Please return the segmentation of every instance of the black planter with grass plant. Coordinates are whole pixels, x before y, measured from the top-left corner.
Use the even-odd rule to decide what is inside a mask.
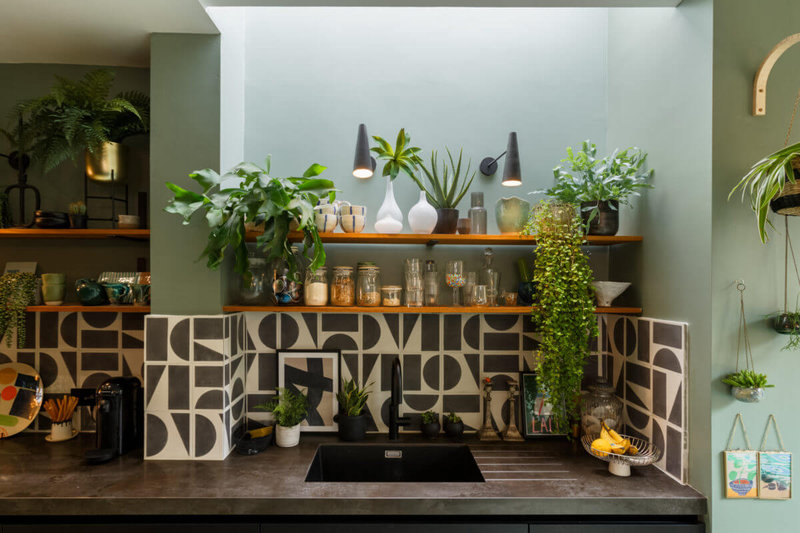
[[[333,418],[338,424],[338,435],[341,440],[351,442],[363,440],[366,435],[368,416],[365,412],[365,408],[369,395],[369,385],[360,389],[353,378],[348,381],[342,379],[337,396],[339,407],[339,413]]]
[[[444,419],[444,430],[447,437],[455,440],[459,440],[463,437],[464,427],[463,421],[458,415],[451,411]]]
[[[425,192],[427,199],[437,212],[438,218],[436,226],[433,230],[433,234],[455,234],[457,230],[457,225],[459,214],[457,207],[459,203],[469,189],[477,173],[473,171],[470,175],[471,161],[467,165],[466,170],[462,169],[463,149],[459,152],[457,163],[449,149],[446,149],[448,158],[440,161],[437,152],[433,150],[431,154],[429,167],[420,160],[419,164],[427,180],[427,187],[421,179],[412,174],[410,176],[421,190]]]
[[[421,424],[420,428],[423,435],[424,436],[429,439],[433,439],[437,438],[440,432],[441,428],[439,421],[439,417],[438,413],[431,411],[425,411],[421,417]]]

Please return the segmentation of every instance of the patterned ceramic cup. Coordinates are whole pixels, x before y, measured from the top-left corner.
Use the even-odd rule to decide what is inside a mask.
[[[366,217],[361,215],[340,215],[340,223],[342,228],[345,232],[352,233],[358,233],[362,232],[365,226]]]
[[[315,216],[315,221],[318,231],[322,233],[326,233],[333,232],[337,226],[338,220],[336,215],[330,214],[325,214],[317,213]]]
[[[367,207],[362,205],[342,205],[340,208],[340,215],[353,215],[366,216],[367,212]]]
[[[53,423],[51,426],[51,432],[50,437],[52,441],[59,441],[66,440],[72,437],[73,431],[72,423],[72,419],[70,419],[65,421],[57,423]]]

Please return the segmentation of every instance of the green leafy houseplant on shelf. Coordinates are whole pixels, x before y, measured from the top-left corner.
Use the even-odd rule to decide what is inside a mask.
[[[308,409],[308,399],[304,393],[286,388],[278,388],[276,397],[268,403],[255,406],[255,408],[272,412],[276,423],[276,444],[281,447],[290,447],[295,446],[299,443],[300,425],[307,417]]]
[[[758,161],[751,169],[732,189],[728,197],[730,199],[737,190],[741,190],[743,201],[749,194],[750,206],[756,216],[756,223],[760,239],[764,243],[768,242],[767,224],[771,225],[768,216],[770,209],[779,214],[788,214],[795,215],[800,214],[800,198],[796,195],[800,194],[800,186],[797,182],[797,177],[800,172],[800,143],[796,143],[775,152]]]
[[[298,261],[287,238],[291,225],[294,221],[303,235],[303,254],[310,262],[309,268],[313,271],[325,264],[325,252],[314,219],[314,207],[321,198],[335,199],[334,185],[332,181],[318,177],[327,167],[314,163],[299,177],[278,178],[269,176],[271,159],[267,156],[265,168],[249,163],[241,163],[221,176],[211,169],[197,170],[189,176],[201,186],[202,192],[192,192],[172,183],[165,184],[175,194],[165,211],[183,216],[184,224],[188,224],[195,213],[203,211],[210,230],[207,246],[200,257],[207,257],[207,266],[215,271],[223,261],[225,251],[230,245],[235,255],[235,271],[248,279],[250,275],[245,224],[264,225],[264,231],[256,239],[257,247],[265,252],[268,261],[285,261],[289,278],[300,282]]]
[[[357,441],[362,440],[365,436],[367,428],[367,416],[365,412],[366,403],[369,397],[369,390],[370,384],[361,389],[354,379],[346,380],[342,379],[339,390],[336,395],[339,406],[339,413],[336,417],[338,428],[339,437],[343,440],[348,441]]]
[[[589,341],[598,334],[594,303],[593,276],[588,260],[581,247],[583,236],[581,225],[576,216],[566,225],[560,220],[557,211],[548,208],[548,202],[536,210],[525,232],[538,235],[533,280],[537,285],[538,302],[531,313],[533,323],[541,335],[537,368],[539,383],[546,392],[553,407],[554,433],[569,433],[570,423],[579,416],[579,396],[584,365],[589,353]]]
[[[24,347],[26,336],[25,319],[26,307],[34,302],[36,286],[36,275],[29,273],[15,272],[13,273],[6,273],[0,276],[0,338],[5,338],[6,346],[11,347],[13,334],[16,331],[18,349]]]

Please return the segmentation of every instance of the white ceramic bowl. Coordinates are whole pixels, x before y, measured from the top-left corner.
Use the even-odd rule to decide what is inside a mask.
[[[315,216],[315,221],[318,231],[322,233],[329,233],[334,231],[338,223],[338,219],[336,215],[330,214],[317,213]]]
[[[365,226],[366,217],[362,215],[340,215],[340,224],[342,228],[345,232],[352,233],[358,233],[362,232]]]
[[[627,282],[596,281],[591,283],[595,287],[598,306],[603,307],[607,307],[611,306],[614,299],[615,299],[627,289],[631,284]]]
[[[366,206],[358,205],[343,205],[339,207],[340,211],[340,214],[345,215],[353,215],[366,216],[367,212]]]

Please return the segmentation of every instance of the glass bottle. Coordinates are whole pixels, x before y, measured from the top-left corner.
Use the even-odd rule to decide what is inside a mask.
[[[380,272],[380,268],[371,263],[360,263],[358,269],[357,302],[359,306],[376,306],[380,305],[381,297]]]
[[[471,234],[487,234],[487,211],[484,206],[484,197],[483,192],[471,192],[471,206],[467,213],[471,223]]]
[[[333,272],[330,293],[331,304],[335,306],[353,306],[355,303],[355,283],[353,275],[353,268],[349,266],[338,266],[333,268]]]
[[[328,302],[328,291],[327,268],[323,266],[314,271],[308,270],[305,278],[304,293],[305,304],[308,306],[325,306]]]
[[[616,397],[614,388],[606,382],[601,380],[594,385],[589,387],[589,392],[583,395],[581,409],[581,423],[584,434],[594,435],[600,433],[602,420],[611,429],[619,430],[622,414],[622,402]]]
[[[489,306],[496,306],[498,302],[500,274],[493,266],[494,253],[492,248],[486,248],[483,253],[483,266],[481,270],[480,283],[486,286],[487,298]]]
[[[416,258],[409,258],[405,260],[405,270],[404,274],[405,282],[405,287],[406,305],[410,307],[419,307],[423,305],[424,286],[423,281],[423,276],[420,259]]]
[[[424,283],[424,302],[426,306],[438,306],[438,276],[435,261],[431,260],[427,260],[425,264]]]

